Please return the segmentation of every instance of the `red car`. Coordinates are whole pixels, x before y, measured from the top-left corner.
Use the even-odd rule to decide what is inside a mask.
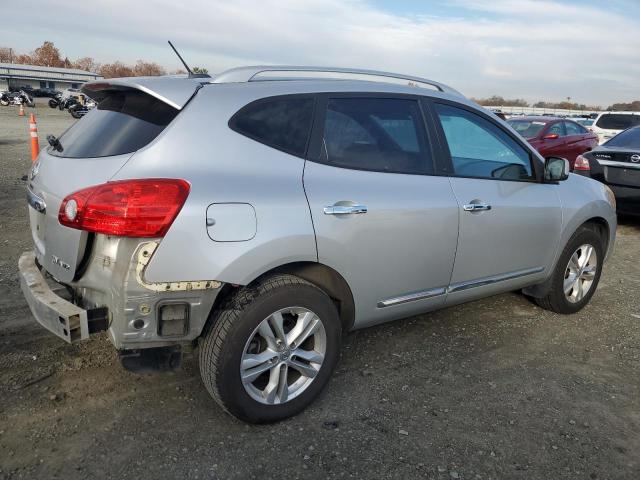
[[[521,135],[544,157],[561,157],[569,160],[572,170],[581,168],[581,165],[575,166],[576,157],[593,149],[598,146],[598,136],[572,120],[552,117],[531,116],[514,118],[508,120],[509,125]]]

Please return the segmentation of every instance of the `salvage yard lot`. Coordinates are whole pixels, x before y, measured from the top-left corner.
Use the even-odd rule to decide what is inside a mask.
[[[326,392],[312,407],[293,419],[272,426],[248,426],[221,412],[200,383],[196,356],[187,356],[181,371],[141,376],[123,371],[105,334],[78,345],[69,346],[37,325],[23,299],[16,274],[19,254],[31,248],[23,177],[30,166],[27,117],[18,117],[15,108],[0,107],[0,452],[0,478],[313,478],[553,479],[560,478],[601,479],[640,478],[640,247],[640,220],[622,220],[613,257],[607,262],[597,294],[583,312],[563,317],[541,309],[519,293],[507,294],[349,334],[345,339],[341,363]],[[74,121],[69,114],[39,105],[37,115],[42,148],[46,134],[59,134]]]

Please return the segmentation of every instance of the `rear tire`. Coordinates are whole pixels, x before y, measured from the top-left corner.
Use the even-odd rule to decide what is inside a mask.
[[[324,292],[311,283],[291,275],[278,275],[268,278],[253,286],[242,288],[213,313],[210,327],[200,341],[199,361],[202,380],[213,399],[229,413],[242,420],[253,423],[267,423],[279,421],[297,414],[310,405],[325,387],[337,363],[341,341],[341,323],[334,303]]]
[[[604,247],[601,235],[595,230],[586,225],[579,228],[570,239],[560,256],[552,276],[552,282],[548,294],[544,297],[535,299],[536,303],[543,308],[560,314],[570,314],[578,312],[588,303],[595,292],[601,275],[604,256]]]

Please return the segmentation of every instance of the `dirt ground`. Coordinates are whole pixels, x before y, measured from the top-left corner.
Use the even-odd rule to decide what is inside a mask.
[[[640,261],[640,221],[625,220],[619,228],[615,253],[606,266],[599,288],[590,305],[577,315],[560,316],[542,310],[518,293],[503,295],[350,334],[346,339],[339,368],[324,395],[303,414],[274,426],[248,426],[222,413],[201,385],[195,356],[186,358],[181,371],[141,376],[123,371],[105,335],[79,345],[69,346],[37,325],[23,299],[17,277],[17,261],[20,253],[31,248],[23,178],[30,164],[27,121],[11,107],[0,107],[0,479],[159,478],[220,479],[280,478],[501,479],[640,479]],[[73,121],[68,113],[39,106],[38,117],[41,141],[49,133],[59,134]]]

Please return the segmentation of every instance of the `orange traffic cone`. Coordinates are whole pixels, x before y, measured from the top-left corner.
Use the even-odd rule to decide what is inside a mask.
[[[36,120],[34,114],[30,114],[29,125],[31,140],[31,154],[32,162],[35,162],[38,156],[39,152],[39,146],[37,128]]]
[[[19,116],[25,116],[25,112],[22,104],[20,104],[19,112]]]

